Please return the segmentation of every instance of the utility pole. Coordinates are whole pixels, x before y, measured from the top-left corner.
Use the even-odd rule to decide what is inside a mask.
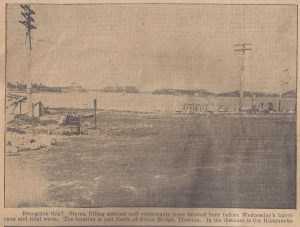
[[[280,92],[279,96],[278,111],[281,112],[282,110],[282,95],[288,86],[291,80],[291,77],[288,69],[287,68],[283,70],[285,77],[286,78],[283,78],[280,82]]]
[[[27,89],[28,111],[28,116],[32,116],[34,115],[32,99],[32,92],[31,73],[31,60],[32,40],[32,35],[31,33],[32,29],[38,29],[33,25],[34,21],[33,15],[35,15],[35,12],[30,8],[30,4],[20,4],[20,6],[23,10],[21,13],[21,14],[24,18],[24,20],[19,21],[21,24],[25,26],[26,30],[26,36],[25,43],[28,39],[29,44],[28,57],[27,56],[28,66],[28,70]]]
[[[240,43],[242,44],[237,44],[233,46],[238,49],[234,49],[234,51],[242,52],[242,62],[241,66],[240,83],[240,95],[239,108],[239,112],[243,111],[242,110],[243,100],[244,89],[243,84],[245,68],[245,58],[246,52],[252,50],[251,47],[252,44],[244,43]]]

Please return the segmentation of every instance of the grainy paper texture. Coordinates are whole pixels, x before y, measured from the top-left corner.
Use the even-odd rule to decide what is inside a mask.
[[[298,226],[297,165],[297,95],[298,61],[298,2],[252,1],[247,3],[235,1],[211,2],[174,1],[170,2],[32,1],[28,2],[2,1],[1,6],[1,94],[2,113],[1,162],[1,202],[0,220],[2,226],[228,226]]]

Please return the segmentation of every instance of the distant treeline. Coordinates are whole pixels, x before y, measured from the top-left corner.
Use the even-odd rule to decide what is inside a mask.
[[[157,95],[174,95],[178,96],[185,95],[203,97],[213,96],[224,97],[239,97],[240,93],[238,90],[220,93],[215,93],[202,89],[191,89],[193,90],[185,89],[158,89],[154,91],[153,90],[152,94]],[[32,86],[32,90],[36,92],[57,92],[80,91],[85,91],[79,84],[73,83],[67,87],[52,87],[45,85],[41,83],[33,83]],[[96,89],[95,91],[111,92],[124,93],[140,93],[139,89],[133,86],[127,86],[123,87],[117,86],[109,86],[102,89]],[[275,93],[261,92],[248,91],[244,91],[244,97],[279,97],[279,94]],[[15,83],[7,82],[7,89],[9,90],[22,91],[26,91],[27,85],[23,83]],[[296,98],[296,90],[290,90],[283,93],[281,97]]]
[[[62,92],[63,88],[61,87],[50,87],[40,83],[41,84],[33,83],[32,86],[32,90],[35,91],[53,92]],[[22,91],[26,91],[27,87],[27,85],[22,83],[18,83],[14,84],[9,82],[7,84],[7,89],[12,90]]]
[[[243,96],[246,97],[271,97],[276,98],[274,97],[279,97],[280,95],[276,93],[258,92],[256,92],[244,91]],[[219,93],[218,96],[223,97],[238,97],[240,96],[240,92],[238,91],[233,91],[229,92]],[[282,95],[282,97],[286,97],[295,98],[296,96],[296,92],[293,90],[289,90],[291,91],[284,92]]]
[[[237,91],[239,90],[220,93],[214,93],[207,91],[203,89],[190,90],[178,89],[158,89],[151,93],[157,95],[187,95],[203,97],[211,96],[228,97],[239,97],[241,92]],[[244,91],[244,97],[279,97],[279,94],[275,93],[260,92]],[[293,89],[282,94],[282,97],[287,97],[294,98],[296,97],[296,93]]]
[[[292,90],[288,91],[282,94],[282,97],[285,97],[296,98],[297,94],[296,96],[296,91],[295,90]]]
[[[32,91],[35,92],[70,92],[77,91],[82,92],[86,91],[85,89],[81,87],[82,86],[76,83],[72,83],[68,86],[64,87],[53,87],[45,85],[41,83],[33,83],[32,86]],[[18,81],[16,84],[9,82],[7,84],[7,88],[8,90],[21,91],[26,91],[27,87],[27,85],[22,83],[18,83]]]
[[[201,96],[203,97],[208,96],[216,96],[216,94],[211,92],[209,92],[203,89],[190,90],[180,89],[157,89],[151,94],[160,95],[184,95]]]
[[[140,93],[139,89],[133,86],[128,86],[122,87],[118,86],[112,87],[114,86],[109,86],[104,88],[100,91],[106,92],[110,92],[125,93]]]
[[[7,84],[7,89],[11,90],[26,91],[27,87],[27,86],[26,84],[18,83],[14,84],[9,82]]]
[[[243,96],[246,97],[279,97],[279,94],[273,93],[260,92],[256,92],[244,91]],[[238,91],[233,91],[229,92],[219,93],[218,96],[223,97],[238,97],[240,96],[240,92]]]

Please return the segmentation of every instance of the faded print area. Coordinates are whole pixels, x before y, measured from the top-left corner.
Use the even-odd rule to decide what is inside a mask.
[[[113,4],[71,5],[7,4],[6,118],[5,175],[5,207],[198,207],[225,208],[296,208],[296,115],[297,5],[223,5],[187,4]]]

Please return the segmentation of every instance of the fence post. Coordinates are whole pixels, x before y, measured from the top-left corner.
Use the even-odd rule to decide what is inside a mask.
[[[95,127],[95,131],[97,128],[97,118],[96,114],[97,108],[97,100],[95,97],[94,102],[94,117]]]

